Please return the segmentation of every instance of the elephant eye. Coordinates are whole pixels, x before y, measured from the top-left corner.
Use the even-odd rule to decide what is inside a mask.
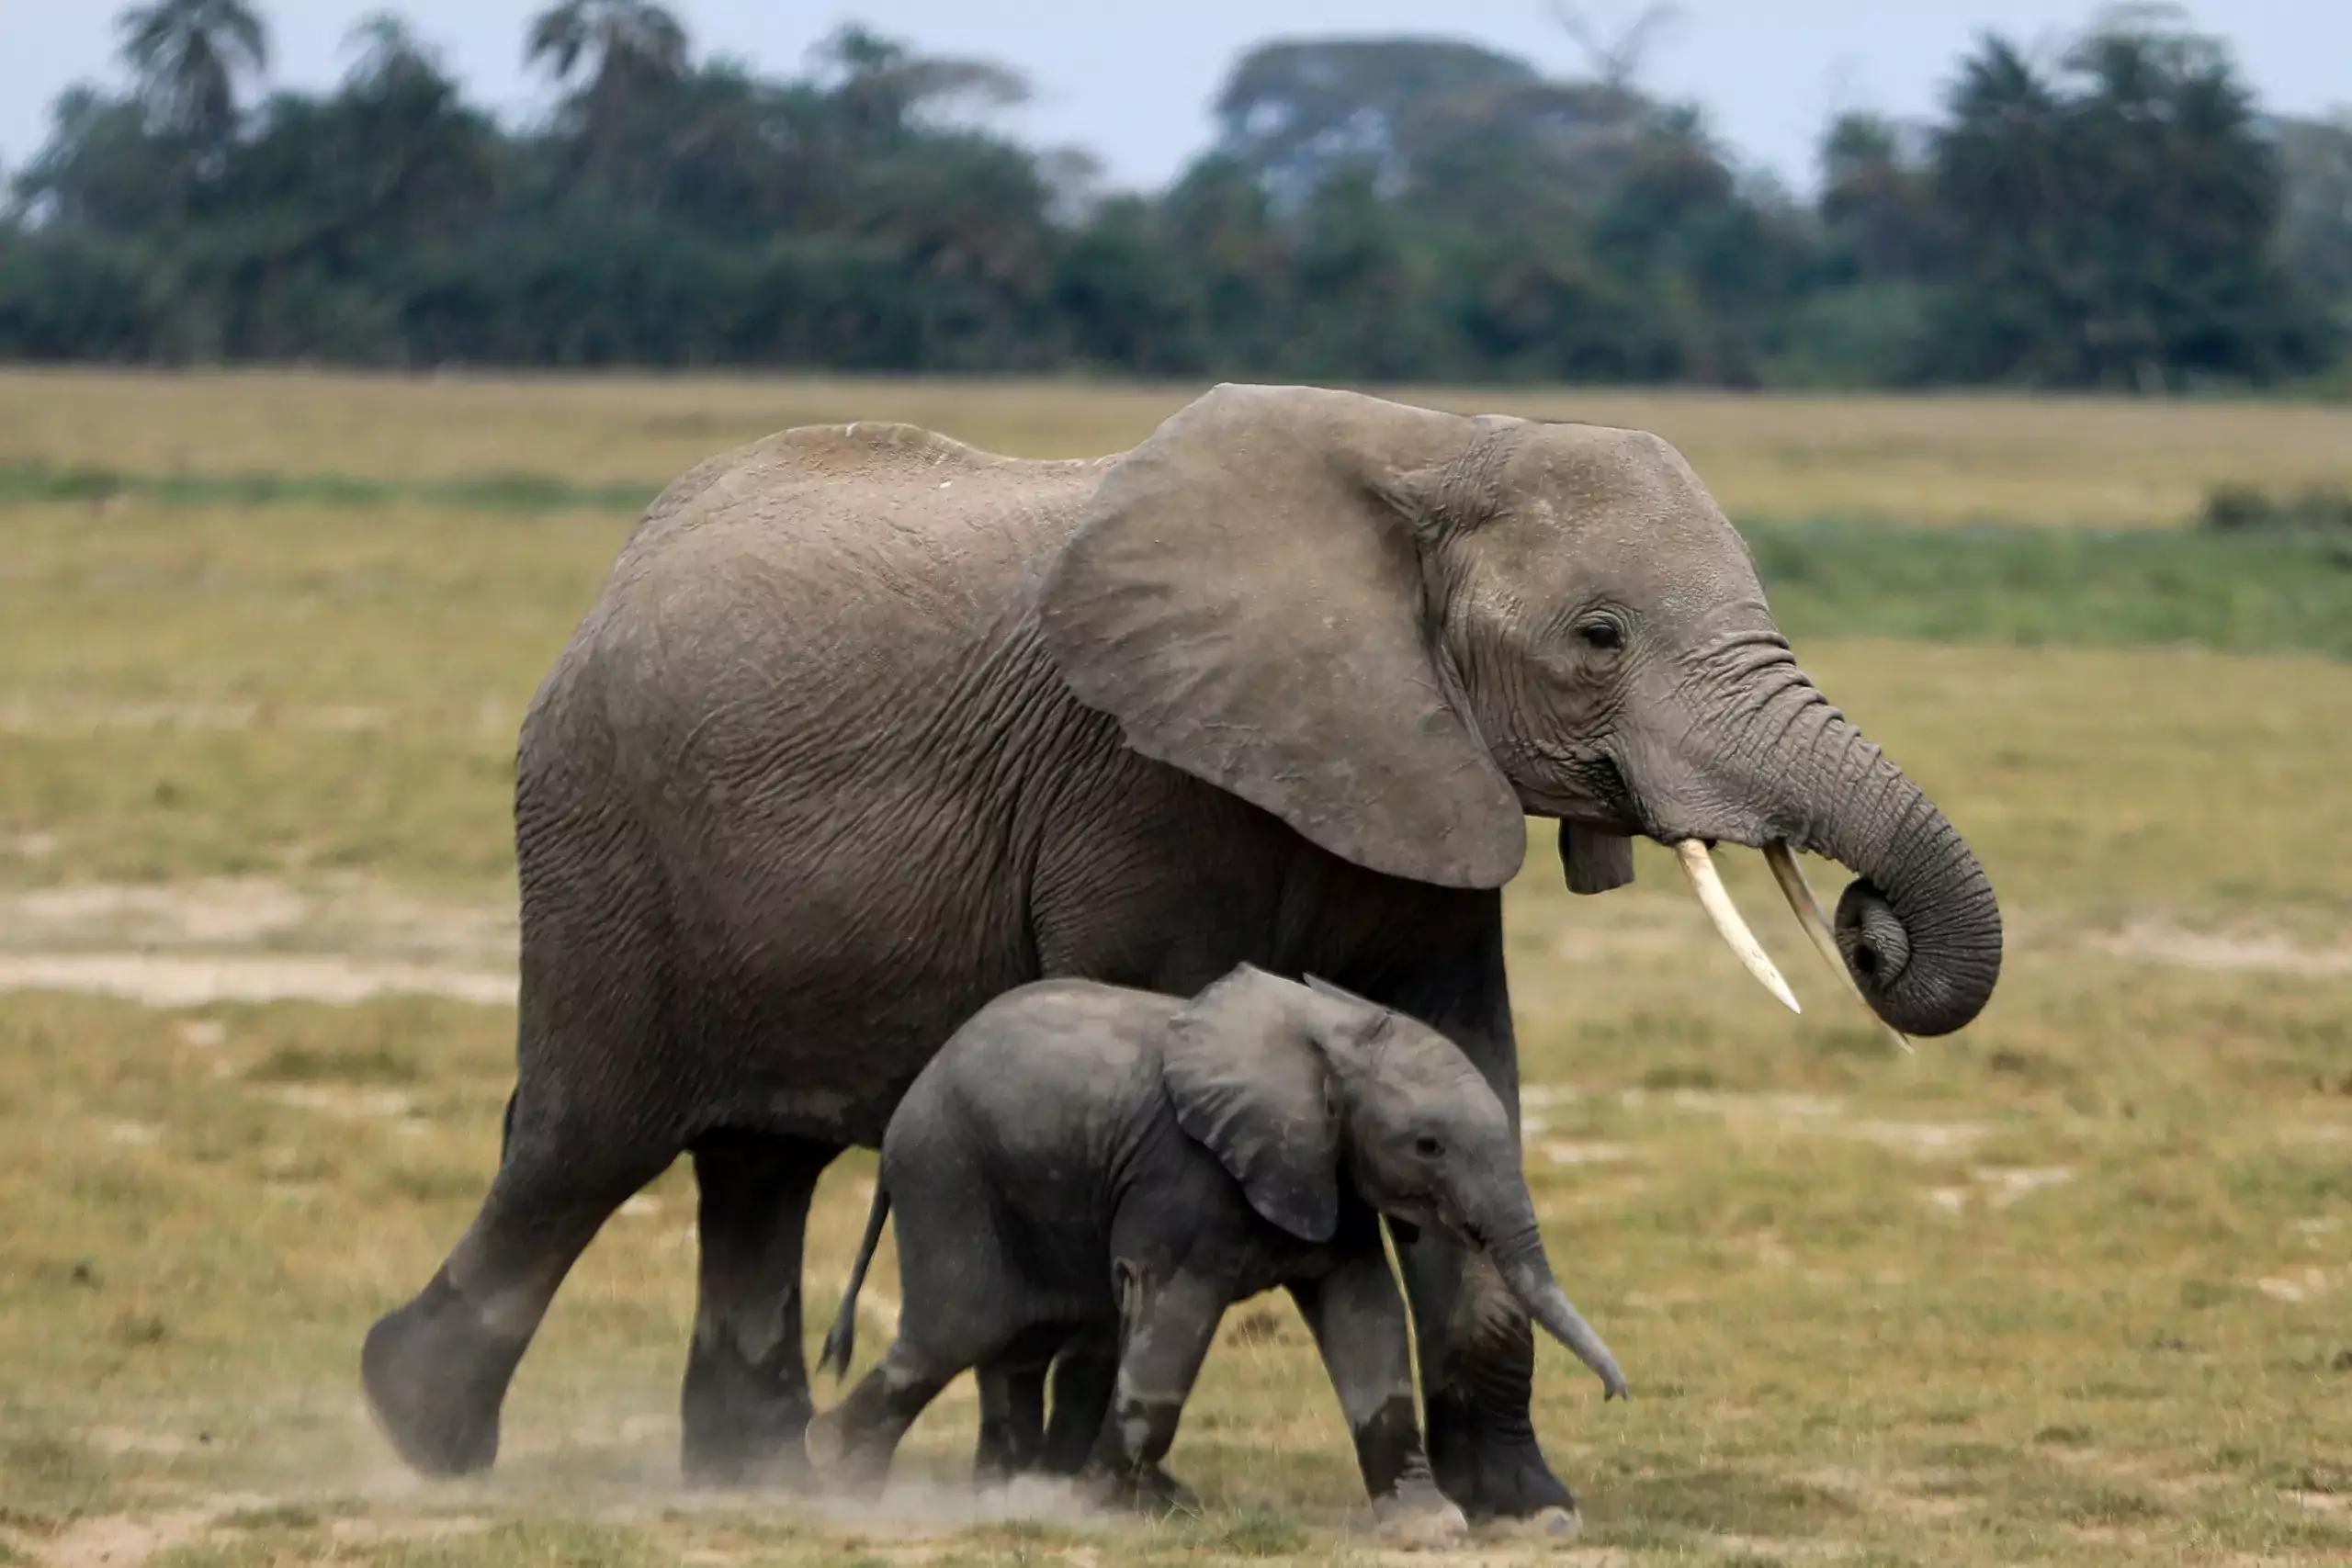
[[[1577,624],[1577,636],[1589,646],[1598,650],[1611,651],[1621,649],[1624,643],[1623,628],[1615,619],[1602,616],[1597,616]]]
[[[1417,1154],[1425,1158],[1435,1158],[1443,1153],[1443,1145],[1441,1140],[1434,1135],[1424,1134],[1416,1137],[1414,1145]]]

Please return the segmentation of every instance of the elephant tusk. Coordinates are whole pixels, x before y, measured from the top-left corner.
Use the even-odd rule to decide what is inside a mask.
[[[1847,966],[1834,939],[1829,920],[1786,841],[1775,841],[1765,846],[1764,854],[1783,896],[1815,949],[1894,1043],[1907,1055],[1915,1049],[1908,1038],[1876,1015]]]
[[[1749,973],[1793,1012],[1803,1012],[1795,996],[1737,911],[1703,843],[1695,839],[1679,840],[1674,846],[1676,855],[1699,900],[1715,929]]]

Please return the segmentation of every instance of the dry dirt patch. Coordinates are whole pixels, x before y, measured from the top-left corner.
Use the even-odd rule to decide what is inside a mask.
[[[1679,1111],[1717,1116],[1729,1122],[1755,1129],[1862,1140],[1891,1150],[1925,1158],[1966,1154],[1994,1131],[1988,1123],[1972,1121],[1938,1122],[1856,1117],[1851,1100],[1844,1097],[1798,1092],[1754,1093],[1683,1088],[1659,1093],[1637,1089],[1620,1091],[1620,1100],[1630,1105],[1662,1103]]]
[[[78,1520],[39,1548],[38,1560],[59,1568],[133,1568],[157,1554],[199,1540],[220,1513],[228,1510],[224,1506],[212,1508],[176,1508],[144,1517],[102,1516]]]
[[[2352,932],[2283,930],[2243,919],[2206,925],[2168,908],[2143,908],[2090,927],[2029,910],[2007,910],[2014,951],[2046,954],[2080,951],[2158,966],[2322,977],[2352,974]],[[1622,892],[1611,895],[1607,919],[1566,919],[1550,949],[1553,956],[1569,964],[1682,952],[1713,952],[1718,940],[1688,897],[1660,892]],[[1783,937],[1772,928],[1779,912],[1769,893],[1758,896],[1750,917],[1774,953],[1802,974],[1801,942],[1791,931]]]
[[[2139,962],[2178,967],[2315,977],[2352,975],[2352,942],[2304,943],[2287,934],[2242,925],[2222,931],[2197,931],[2159,914],[2134,916],[2115,931],[2089,934],[2082,942],[2096,952]]]
[[[347,1003],[387,993],[419,993],[492,1006],[514,1000],[515,911],[510,900],[459,903],[420,898],[361,875],[292,883],[262,877],[212,878],[170,885],[89,884],[0,895],[0,990],[38,988],[109,994],[159,1007],[290,998]],[[2019,919],[2019,946],[2046,952],[2074,948],[2159,965],[2323,976],[2352,974],[2352,941],[2311,941],[2278,931],[2195,931],[2167,915],[2150,911],[2112,928],[2083,932]],[[1710,946],[1713,939],[1683,899],[1634,894],[1605,928],[1574,924],[1559,939],[1555,955],[1582,962]],[[1796,1123],[1827,1118],[1844,1106],[1805,1096],[1749,1097],[1745,1105],[1688,1089],[1674,1096],[1683,1107]],[[1848,1134],[1921,1153],[1962,1152],[1983,1134],[1973,1126],[1879,1122],[1852,1126]],[[1542,1108],[1531,1086],[1530,1110]]]
[[[296,999],[348,1004],[385,994],[424,994],[483,1004],[511,1002],[515,993],[513,976],[447,967],[337,957],[249,959],[225,955],[181,956],[122,951],[73,955],[0,955],[0,989],[49,989],[113,996],[155,1007],[182,1008],[228,1001],[249,1002]]]
[[[113,995],[164,1008],[293,998],[347,1003],[387,993],[421,993],[486,1004],[512,1002],[514,991],[515,917],[511,904],[453,904],[422,900],[363,878],[346,876],[299,886],[266,878],[223,878],[165,886],[88,885],[0,895],[0,989],[46,988]]]
[[[170,700],[101,700],[35,701],[18,698],[0,702],[0,735],[31,738],[74,738],[106,731],[231,732],[275,728],[351,734],[387,729],[409,716],[401,709],[380,705]],[[516,716],[505,704],[486,700],[466,717],[478,731],[488,734],[511,733]]]

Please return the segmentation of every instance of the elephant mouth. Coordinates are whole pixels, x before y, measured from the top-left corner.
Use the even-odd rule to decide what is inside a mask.
[[[1552,759],[1567,766],[1574,784],[1521,792],[1525,808],[1560,822],[1563,868],[1571,892],[1601,893],[1633,880],[1631,840],[1644,838],[1670,850],[1716,932],[1754,979],[1791,1011],[1803,1012],[1795,994],[1735,905],[1711,854],[1719,841],[1759,849],[1805,940],[1836,976],[1838,987],[1860,1001],[1876,1027],[1905,1054],[1914,1049],[1905,1029],[1947,1033],[1982,1007],[1982,994],[1962,1007],[1938,1001],[1952,988],[1939,971],[1918,960],[1928,953],[1949,964],[1949,931],[1936,933],[1945,945],[1924,951],[1895,884],[1871,879],[1891,858],[1883,845],[1856,857],[1853,844],[1819,843],[1805,815],[1759,803],[1735,823],[1694,821],[1679,811],[1655,809],[1614,758],[1599,751]],[[1813,889],[1796,856],[1799,847],[1821,852],[1864,874],[1845,891],[1833,919]]]
[[[1633,839],[1648,839],[1671,852],[1714,929],[1753,977],[1783,1005],[1800,1011],[1794,994],[1733,904],[1711,853],[1718,841],[1759,849],[1807,942],[1891,1035],[1951,1033],[1980,1015],[1998,978],[2002,941],[1998,907],[1982,864],[1942,810],[1783,660],[1773,665],[1775,682],[1726,737],[1690,731],[1643,744],[1616,740],[1529,749],[1544,765],[1540,788],[1519,784],[1523,805],[1560,821],[1560,858],[1570,892],[1602,893],[1633,880]],[[1797,851],[1818,853],[1856,874],[1830,918],[1799,868]]]
[[[1712,858],[1715,839],[1690,835],[1648,819],[1635,806],[1623,814],[1634,820],[1594,820],[1589,811],[1556,816],[1563,829],[1562,852],[1571,890],[1581,893],[1601,892],[1631,879],[1631,860],[1610,861],[1605,847],[1613,840],[1623,857],[1633,836],[1646,838],[1670,849],[1710,923],[1750,976],[1792,1013],[1804,1010],[1793,991],[1738,910]],[[1905,1054],[1915,1049],[1906,1035],[1884,1020],[1865,987],[1891,987],[1909,959],[1909,935],[1883,896],[1867,880],[1853,884],[1832,923],[1786,839],[1771,839],[1759,846],[1780,891],[1810,944],[1849,993],[1860,1000],[1881,1030]]]
[[[1375,1193],[1367,1190],[1366,1194],[1400,1247],[1413,1245],[1425,1233],[1432,1233],[1462,1247],[1476,1247],[1483,1246],[1483,1238],[1453,1204],[1435,1190],[1410,1194]]]
[[[1867,883],[1858,883],[1840,906],[1838,928],[1834,929],[1787,840],[1774,840],[1763,845],[1763,853],[1778,887],[1812,946],[1894,1043],[1906,1054],[1914,1049],[1905,1034],[1883,1020],[1856,976],[1858,973],[1878,984],[1891,983],[1908,957],[1907,939],[1900,922]],[[1695,897],[1719,935],[1752,976],[1793,1013],[1804,1010],[1792,989],[1740,914],[1713,863],[1705,840],[1683,837],[1670,845]]]

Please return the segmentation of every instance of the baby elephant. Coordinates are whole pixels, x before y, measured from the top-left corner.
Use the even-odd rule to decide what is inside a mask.
[[[1043,1368],[1066,1346],[1052,1426],[1082,1433],[1085,1474],[1100,1488],[1150,1503],[1182,1497],[1159,1466],[1226,1306],[1279,1284],[1290,1290],[1313,1332],[1351,1429],[1363,1479],[1385,1520],[1458,1533],[1462,1518],[1431,1482],[1415,1414],[1405,1308],[1378,1236],[1379,1213],[1404,1229],[1428,1225],[1483,1252],[1535,1319],[1600,1374],[1610,1398],[1625,1392],[1617,1363],[1553,1279],[1504,1106],[1466,1057],[1437,1031],[1316,981],[1303,986],[1243,964],[1190,1000],[1090,982],[1048,980],[1006,993],[967,1021],[913,1083],[888,1125],[865,1244],[822,1356],[841,1374],[852,1357],[855,1301],[888,1211],[897,1206],[904,1301],[896,1343],[829,1418],[839,1472],[854,1486],[878,1486],[903,1432],[947,1382],[968,1367],[979,1369],[985,1460],[1018,1467],[1039,1453]],[[1069,1375],[1073,1365],[1104,1364],[1115,1344],[1115,1379]]]

